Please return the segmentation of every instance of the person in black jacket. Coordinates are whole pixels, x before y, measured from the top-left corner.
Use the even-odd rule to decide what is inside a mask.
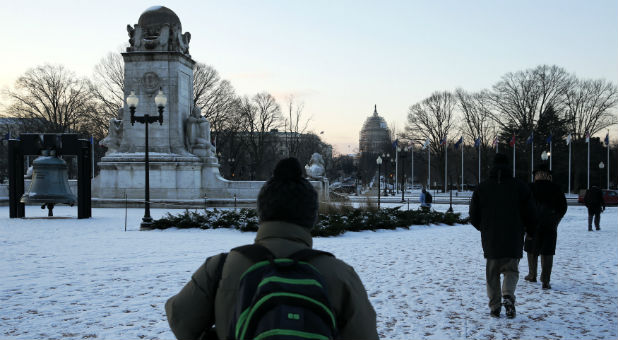
[[[553,261],[553,257],[556,248],[558,224],[567,211],[567,204],[565,196],[561,189],[555,184],[551,182],[552,178],[552,174],[547,165],[542,163],[534,173],[534,182],[531,186],[532,193],[535,200],[539,218],[535,234],[533,238],[526,238],[524,248],[527,254],[529,273],[524,279],[531,282],[536,282],[538,262],[539,254],[541,257],[541,280],[543,289],[551,289],[550,279]]]
[[[484,255],[486,259],[486,280],[490,311],[491,317],[499,317],[502,305],[504,304],[507,318],[514,318],[516,314],[515,309],[515,293],[519,272],[518,268],[519,262],[523,255],[524,234],[533,235],[536,223],[536,211],[529,187],[524,183],[512,177],[510,172],[507,155],[498,153],[495,157],[494,164],[490,174],[490,178],[482,182],[474,192],[472,198],[469,209],[470,220],[472,225],[481,232],[481,238]],[[501,289],[500,285],[500,274],[505,275]],[[501,296],[503,300],[501,305]]]
[[[594,222],[596,230],[600,230],[600,215],[602,211],[604,211],[606,206],[603,198],[603,194],[601,190],[596,186],[592,186],[586,193],[584,199],[585,204],[588,210],[588,231],[592,231],[592,221],[594,216]]]

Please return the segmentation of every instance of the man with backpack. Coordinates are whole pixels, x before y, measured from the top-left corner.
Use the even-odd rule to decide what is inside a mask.
[[[168,300],[165,307],[170,326],[177,339],[219,338],[226,339],[310,338],[377,339],[376,316],[361,280],[352,267],[328,253],[312,250],[311,230],[317,221],[318,200],[316,191],[302,175],[302,168],[296,158],[287,158],[278,163],[271,178],[264,184],[258,196],[257,207],[260,224],[254,244],[233,249],[228,253],[210,257],[193,275],[191,279],[179,293]]]

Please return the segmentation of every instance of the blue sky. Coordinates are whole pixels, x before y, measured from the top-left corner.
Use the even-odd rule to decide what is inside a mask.
[[[250,95],[267,90],[282,100],[291,93],[305,104],[304,113],[312,118],[310,125],[314,131],[325,131],[324,138],[341,152],[353,151],[357,147],[359,130],[376,103],[379,113],[399,130],[403,128],[408,107],[437,90],[453,90],[458,87],[473,91],[491,87],[503,74],[545,64],[556,64],[583,78],[604,78],[618,84],[618,1],[324,1],[158,1],[106,1],[55,1],[1,2],[0,7],[0,29],[3,39],[3,51],[0,55],[0,88],[11,86],[17,77],[31,67],[48,62],[62,64],[81,75],[90,75],[94,66],[106,53],[117,50],[127,40],[126,25],[136,23],[141,13],[150,6],[161,4],[175,11],[183,23],[183,29],[192,33],[190,52],[195,60],[213,65],[225,79],[229,79],[239,94]]]

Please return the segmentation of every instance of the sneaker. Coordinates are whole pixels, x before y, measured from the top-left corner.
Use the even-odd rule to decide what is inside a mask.
[[[526,276],[523,278],[527,281],[532,282],[537,282],[537,280],[534,276],[533,278],[530,274]]]
[[[502,303],[505,308],[505,313],[508,319],[509,318],[515,318],[516,314],[516,311],[514,303],[514,298],[508,295],[504,295],[506,296],[503,296],[503,303]]]
[[[490,312],[490,316],[494,318],[499,318],[500,316],[500,309],[496,309],[498,310],[493,310]]]
[[[544,282],[542,285],[542,289],[551,289],[551,284],[550,286],[549,282]]]

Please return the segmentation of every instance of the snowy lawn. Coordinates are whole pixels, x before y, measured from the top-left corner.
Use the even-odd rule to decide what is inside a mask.
[[[552,280],[552,290],[542,291],[540,283],[530,283],[522,280],[528,269],[525,257],[520,264],[520,280],[517,290],[517,317],[513,320],[489,318],[485,285],[485,273],[479,233],[470,225],[446,226],[414,226],[408,230],[348,233],[339,237],[314,239],[315,247],[331,252],[355,267],[363,281],[378,316],[378,330],[381,338],[398,339],[524,338],[573,339],[615,339],[618,335],[618,215],[617,207],[609,208],[602,216],[601,232],[588,232],[585,207],[570,205],[567,215],[560,226]],[[163,310],[166,299],[180,290],[193,272],[207,257],[253,241],[255,234],[229,230],[173,230],[141,232],[137,230],[143,209],[128,209],[128,232],[124,231],[124,209],[93,209],[93,219],[76,220],[77,208],[57,207],[54,211],[57,216],[70,218],[40,219],[46,212],[36,207],[27,207],[27,219],[9,219],[8,207],[0,207],[0,338],[136,339],[141,338],[173,339]],[[455,205],[454,209],[467,215],[467,205]],[[159,217],[168,211],[153,209],[153,217]],[[435,210],[445,211],[448,205],[434,205]]]

